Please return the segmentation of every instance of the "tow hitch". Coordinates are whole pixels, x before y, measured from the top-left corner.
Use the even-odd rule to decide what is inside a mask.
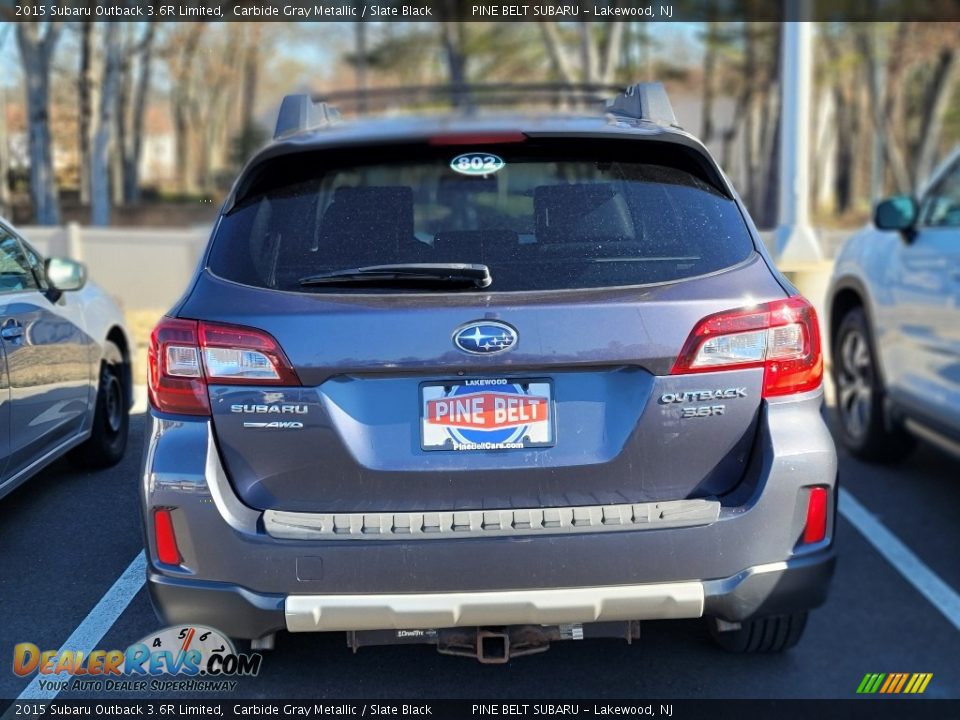
[[[547,628],[529,625],[498,628],[476,628],[443,630],[439,632],[437,648],[441,654],[475,657],[479,662],[486,664],[506,664],[511,658],[544,652],[549,649],[551,638]]]
[[[549,649],[552,642],[590,638],[623,638],[629,643],[639,638],[640,630],[639,621],[580,624],[569,624],[554,626],[523,625],[490,627],[474,627],[421,630],[385,630],[355,631],[347,633],[348,646],[355,652],[365,646],[396,644],[433,644],[441,654],[473,658],[484,664],[505,664],[513,658],[545,652]]]

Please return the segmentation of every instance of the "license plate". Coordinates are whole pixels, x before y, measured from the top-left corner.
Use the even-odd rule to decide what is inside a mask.
[[[551,381],[543,379],[529,380],[523,379],[483,378],[421,384],[421,446],[423,450],[486,451],[547,447],[555,445],[553,390]]]

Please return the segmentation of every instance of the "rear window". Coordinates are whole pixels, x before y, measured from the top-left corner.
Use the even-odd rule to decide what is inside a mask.
[[[222,218],[209,257],[209,270],[226,279],[269,289],[317,292],[404,292],[403,288],[339,287],[301,287],[300,280],[311,275],[373,265],[404,263],[482,263],[489,267],[493,282],[486,292],[596,288],[672,281],[720,270],[745,260],[754,249],[737,204],[713,183],[704,160],[684,147],[647,141],[604,143],[566,139],[562,141],[469,146],[421,145],[299,153],[263,163],[240,185],[237,204]]]

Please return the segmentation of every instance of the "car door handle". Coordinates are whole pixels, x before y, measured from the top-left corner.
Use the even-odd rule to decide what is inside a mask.
[[[13,340],[21,338],[23,334],[23,327],[21,323],[15,320],[7,320],[0,329],[0,336],[5,340]]]

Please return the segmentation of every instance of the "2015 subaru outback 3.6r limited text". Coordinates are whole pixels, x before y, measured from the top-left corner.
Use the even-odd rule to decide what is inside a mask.
[[[262,648],[272,647],[277,631],[346,631],[350,645],[427,641],[443,652],[494,662],[546,649],[551,641],[602,636],[636,638],[641,620],[705,617],[720,646],[737,651],[779,651],[799,640],[810,609],[822,603],[834,568],[835,447],[821,416],[822,357],[815,311],[773,267],[742,204],[702,144],[678,128],[661,85],[639,85],[611,100],[605,112],[531,117],[504,114],[332,122],[329,108],[300,95],[284,100],[275,140],[248,163],[227,199],[199,269],[183,298],[155,328],[150,349],[150,419],[142,487],[150,594],[166,622],[208,624]]]

